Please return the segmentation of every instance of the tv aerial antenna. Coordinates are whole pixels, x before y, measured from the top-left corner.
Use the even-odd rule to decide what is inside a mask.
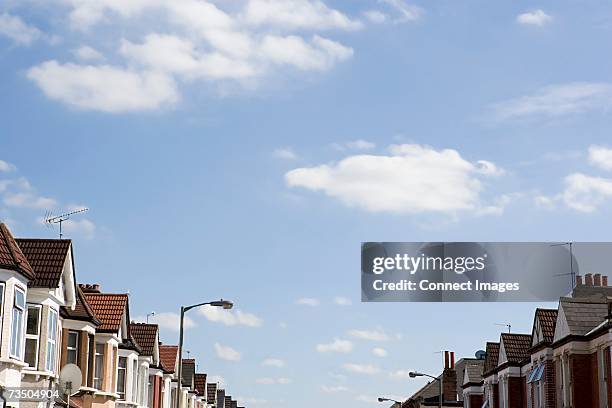
[[[63,235],[62,230],[62,226],[63,222],[69,220],[71,216],[82,213],[88,211],[88,208],[83,208],[65,213],[60,215],[54,216],[49,213],[46,215],[44,220],[45,224],[50,225],[55,224],[59,224],[59,238],[62,239]]]
[[[502,326],[507,328],[508,329],[508,333],[512,333],[511,332],[512,325],[509,323],[497,323],[494,325],[498,326]]]
[[[561,243],[552,244],[549,246],[553,247],[562,246],[567,246],[569,249],[569,251],[570,273],[552,275],[555,276],[570,276],[570,290],[574,290],[575,281],[576,283],[575,273],[573,269],[573,242],[563,242]]]

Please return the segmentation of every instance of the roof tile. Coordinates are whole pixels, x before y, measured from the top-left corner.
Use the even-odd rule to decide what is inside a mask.
[[[18,238],[16,241],[35,272],[36,277],[28,286],[35,287],[55,288],[59,287],[67,255],[71,245],[71,240],[57,239],[26,239]]]
[[[12,235],[6,224],[0,222],[0,268],[16,271],[25,277],[29,280],[32,280],[36,278],[35,272]]]
[[[119,331],[122,323],[123,316],[126,311],[128,304],[128,294],[113,294],[91,293],[85,293],[84,296],[94,312],[96,316],[102,323],[97,329],[98,331],[105,332],[110,332],[114,333]]]
[[[130,323],[130,332],[132,336],[136,342],[140,347],[143,355],[149,356],[153,356],[156,345],[158,341],[158,324],[136,323]]]

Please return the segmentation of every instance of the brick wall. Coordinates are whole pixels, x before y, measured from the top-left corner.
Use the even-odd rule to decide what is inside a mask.
[[[469,398],[469,404],[470,408],[479,408],[483,405],[484,399],[483,395],[470,395]]]
[[[544,381],[544,388],[545,408],[556,408],[556,374],[554,361],[550,360],[545,361],[545,369],[542,381]]]
[[[498,408],[500,407],[499,394],[499,384],[493,384],[493,408]]]
[[[598,408],[598,392],[597,381],[593,382],[593,373],[597,379],[596,353],[594,358],[590,355],[584,355],[576,354],[570,356],[570,363],[572,386],[573,408]]]
[[[508,408],[523,408],[524,393],[523,392],[523,377],[508,377]]]
[[[607,406],[610,406],[610,403],[612,403],[612,377],[611,356],[610,347],[607,347],[604,351],[604,358],[606,362],[605,371],[606,382],[607,396],[607,402],[608,402]]]
[[[443,391],[444,401],[457,401],[457,374],[455,368],[448,368],[443,371]]]

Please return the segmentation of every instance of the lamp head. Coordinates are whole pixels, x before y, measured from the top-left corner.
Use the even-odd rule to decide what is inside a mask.
[[[424,375],[418,372],[410,372],[409,375],[410,378],[414,378],[419,377]]]
[[[378,402],[385,402],[386,400],[385,398],[379,397],[378,398]]]
[[[233,308],[233,303],[230,301],[225,300],[221,299],[222,300],[210,302],[210,305],[216,307],[221,307],[224,309],[228,310]]]

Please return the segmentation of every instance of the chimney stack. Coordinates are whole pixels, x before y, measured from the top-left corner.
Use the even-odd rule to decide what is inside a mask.
[[[608,276],[604,275],[602,275],[602,286],[604,287],[608,287]]]
[[[454,352],[450,352],[450,368],[453,369],[455,368],[455,354]]]
[[[587,273],[585,276],[585,286],[593,286],[593,275],[591,273]]]
[[[581,275],[576,275],[576,287],[582,286],[583,284],[583,280]]]
[[[598,273],[594,275],[594,286],[601,287],[602,285],[601,274]]]

